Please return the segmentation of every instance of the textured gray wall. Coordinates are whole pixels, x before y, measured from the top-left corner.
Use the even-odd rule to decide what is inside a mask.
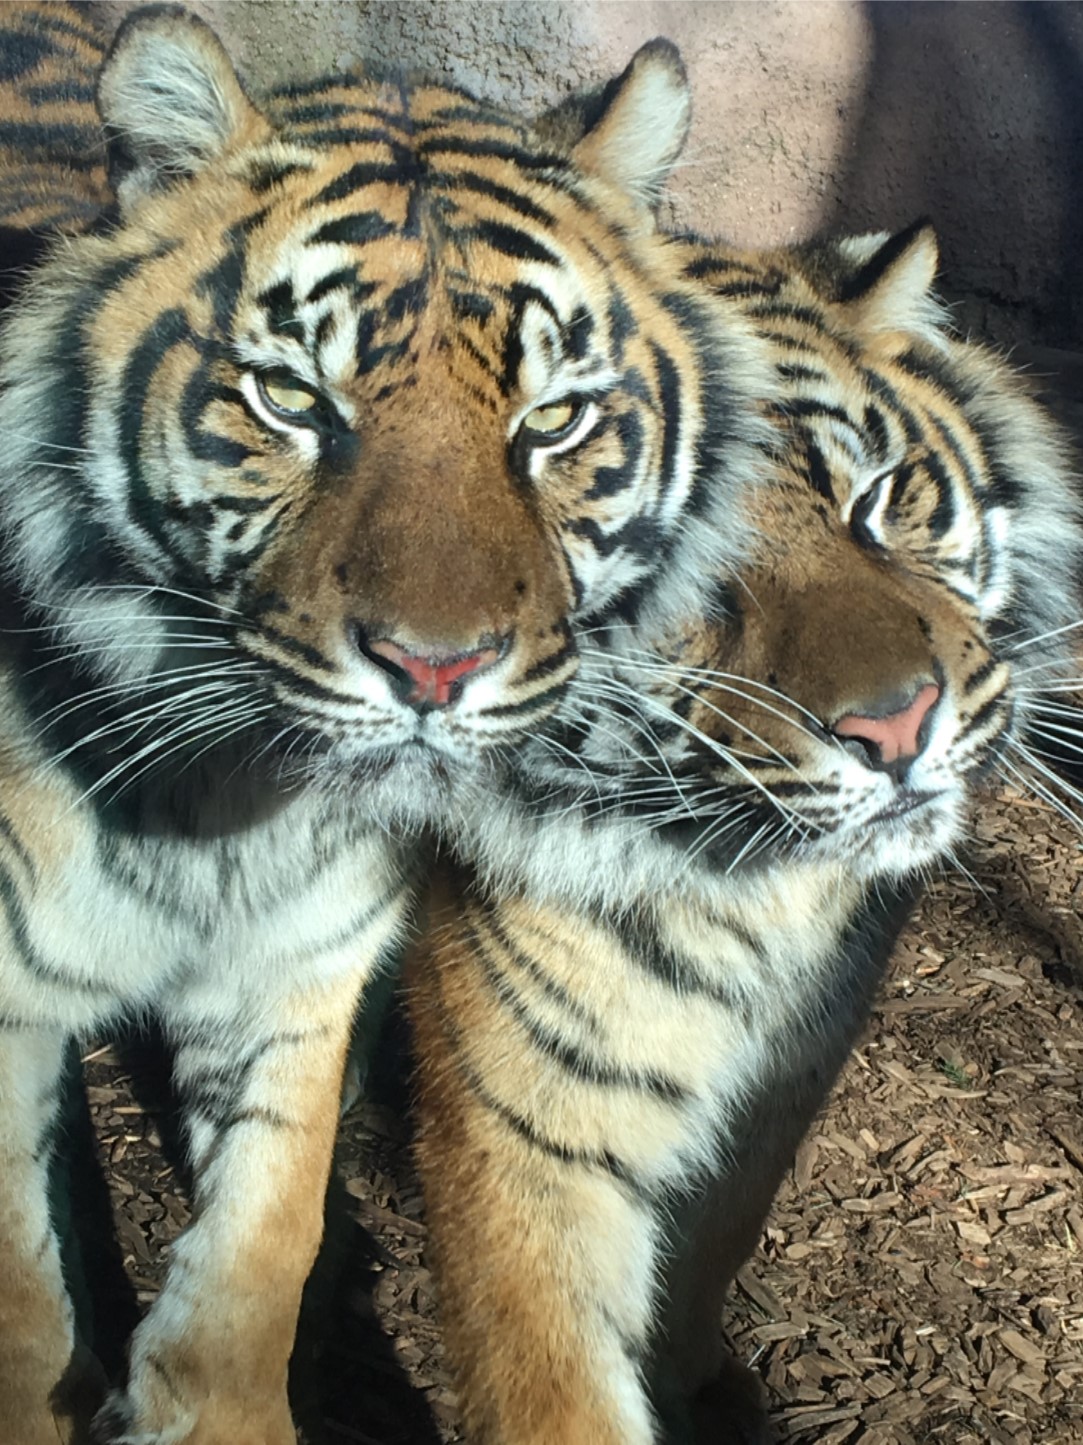
[[[686,155],[672,185],[673,213],[679,222],[755,245],[798,240],[824,228],[891,228],[926,213],[941,233],[946,289],[968,297],[963,317],[1007,341],[1022,337],[1063,345],[1083,338],[1083,3],[915,3],[903,0],[579,0],[198,0],[193,6],[218,29],[253,88],[294,75],[309,75],[372,58],[448,77],[488,97],[531,112],[622,68],[638,45],[657,33],[671,36],[682,48],[693,85],[695,123]],[[105,8],[117,16],[130,6],[115,0]]]

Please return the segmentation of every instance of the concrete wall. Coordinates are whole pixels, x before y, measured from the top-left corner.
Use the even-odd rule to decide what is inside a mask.
[[[193,6],[217,27],[252,86],[350,65],[365,56],[443,75],[510,106],[533,111],[621,69],[638,45],[660,33],[680,44],[693,84],[695,123],[686,155],[672,185],[673,213],[680,222],[756,245],[803,239],[821,229],[890,229],[926,213],[942,235],[944,289],[965,299],[963,319],[999,339],[1074,345],[1083,336],[1083,3],[915,3],[905,0],[565,0],[196,0]],[[118,16],[130,6],[115,0],[104,8]]]

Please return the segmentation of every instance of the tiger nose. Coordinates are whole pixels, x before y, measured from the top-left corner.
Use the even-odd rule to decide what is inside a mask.
[[[924,745],[922,730],[940,695],[939,686],[929,683],[921,687],[908,703],[901,709],[877,715],[850,713],[839,718],[830,729],[836,737],[854,739],[862,744],[874,766],[900,771],[920,753]]]
[[[467,653],[438,650],[427,653],[413,652],[390,639],[362,640],[361,651],[392,677],[397,691],[404,701],[421,710],[437,707],[445,707],[456,701],[462,690],[462,680],[469,675],[491,666],[503,655],[504,645],[495,643]]]

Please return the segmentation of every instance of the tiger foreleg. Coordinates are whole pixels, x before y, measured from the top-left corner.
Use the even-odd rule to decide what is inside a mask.
[[[345,1052],[360,984],[356,971],[329,984],[228,1014],[190,1008],[165,1020],[177,1039],[175,1077],[188,1123],[195,1185],[193,1222],[173,1246],[166,1286],[133,1337],[127,1390],[112,1397],[96,1421],[96,1438],[111,1445],[294,1445],[296,1437],[286,1396],[286,1380],[302,1289],[319,1245]]]
[[[439,964],[422,957],[411,973],[410,1006],[415,1039],[419,1126],[418,1149],[445,1345],[454,1376],[466,1437],[474,1445],[652,1445],[659,1437],[640,1371],[648,1347],[654,1258],[653,1220],[625,1183],[606,1172],[548,1151],[495,1105],[457,1045],[449,1016],[457,1009],[439,994],[458,985],[455,960],[442,948]]]
[[[77,1339],[73,1308],[63,1276],[60,1242],[50,1209],[49,1187],[64,1080],[65,1033],[59,1029],[0,1027],[0,1092],[5,1120],[0,1135],[0,1433],[6,1445],[52,1445],[80,1439],[100,1393],[98,1367]]]

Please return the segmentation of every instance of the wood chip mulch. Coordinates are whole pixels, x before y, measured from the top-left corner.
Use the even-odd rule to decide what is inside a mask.
[[[972,877],[944,876],[931,885],[919,916],[900,941],[886,994],[822,1119],[803,1143],[755,1255],[741,1273],[724,1322],[737,1353],[755,1362],[769,1388],[775,1429],[784,1445],[985,1445],[1083,1445],[1083,880],[1078,833],[1043,804],[1004,790],[981,811],[966,862]],[[329,1210],[328,1257],[317,1271],[298,1356],[296,1392],[307,1439],[335,1445],[437,1445],[458,1440],[454,1398],[442,1360],[436,1306],[425,1260],[426,1233],[401,1103],[364,1103],[345,1116]],[[162,1156],[151,1089],[117,1047],[94,1050],[86,1068],[92,1114],[126,1273],[143,1308],[155,1297],[171,1243],[188,1217],[184,1191]],[[107,1310],[106,1326],[126,1318],[119,1302]]]

